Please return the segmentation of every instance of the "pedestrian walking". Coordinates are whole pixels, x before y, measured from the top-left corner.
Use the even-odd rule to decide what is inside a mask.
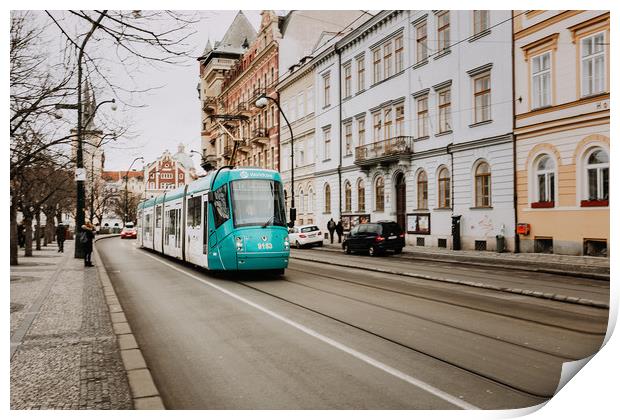
[[[56,239],[58,246],[58,252],[64,253],[64,244],[66,231],[66,227],[61,223],[59,223],[55,231]]]
[[[344,227],[341,220],[340,219],[336,226],[336,232],[338,236],[338,243],[341,243],[342,241],[342,237],[344,233]]]
[[[91,260],[93,248],[94,230],[94,226],[88,220],[82,227],[82,231],[80,235],[79,239],[82,245],[84,253],[84,263],[85,267],[92,267],[93,265]]]
[[[336,229],[336,224],[333,219],[332,217],[327,224],[327,229],[329,232],[330,237],[330,241],[333,245],[334,239],[334,232]]]

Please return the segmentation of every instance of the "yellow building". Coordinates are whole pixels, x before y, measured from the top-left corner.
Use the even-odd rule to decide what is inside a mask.
[[[610,15],[608,11],[517,11],[513,12],[515,120],[517,204],[516,208],[520,248],[521,252],[551,252],[559,254],[608,256],[610,228],[609,221],[610,93]]]

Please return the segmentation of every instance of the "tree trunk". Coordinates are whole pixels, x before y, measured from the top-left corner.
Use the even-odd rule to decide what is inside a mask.
[[[24,214],[24,218],[23,223],[25,228],[24,232],[25,242],[25,246],[24,257],[31,257],[33,254],[32,250],[33,240],[32,218],[32,214]]]
[[[39,251],[41,250],[41,231],[42,231],[40,223],[40,210],[37,210],[35,214],[35,219],[36,223],[35,228],[35,238],[36,250]]]
[[[18,265],[18,251],[17,224],[16,220],[17,212],[15,205],[11,205],[10,208],[10,265]]]

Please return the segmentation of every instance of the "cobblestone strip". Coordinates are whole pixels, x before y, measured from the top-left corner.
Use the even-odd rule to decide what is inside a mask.
[[[11,336],[10,357],[11,361],[17,350],[22,343],[25,336],[39,312],[57,278],[62,271],[66,262],[69,257],[67,253],[59,263],[57,268],[50,278],[37,298],[30,307],[20,325]]]
[[[504,287],[476,282],[459,280],[406,272],[402,272],[395,270],[373,267],[365,267],[364,269],[388,274],[399,275],[415,278],[419,278],[427,280],[444,282],[504,292],[523,295],[532,297],[570,303],[599,308],[609,309],[609,303],[582,298],[572,297],[568,297],[560,294],[544,293],[527,289],[523,289]],[[313,262],[326,263],[332,265],[350,268],[361,268],[357,265],[313,258],[296,256],[291,255],[290,258]]]
[[[140,410],[165,410],[165,407],[138,345],[129,325],[106,270],[95,245],[94,252],[97,263],[97,272],[112,323],[113,332],[117,338],[124,368],[129,382],[134,408]],[[101,240],[119,235],[97,238]]]

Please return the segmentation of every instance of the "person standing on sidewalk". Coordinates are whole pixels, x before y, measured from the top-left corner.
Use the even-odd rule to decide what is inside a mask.
[[[79,238],[82,243],[84,251],[84,263],[85,267],[92,267],[93,265],[91,260],[92,256],[93,247],[94,231],[94,226],[88,220],[82,227],[82,231]]]
[[[59,223],[55,231],[57,243],[58,245],[58,252],[60,252],[64,253],[64,243],[65,239],[66,227],[61,223]]]
[[[330,241],[333,245],[334,239],[334,232],[336,229],[336,225],[332,217],[327,224],[327,229],[329,232],[330,237]]]
[[[336,226],[336,232],[338,236],[338,243],[341,243],[342,241],[342,237],[344,232],[344,228],[341,220],[340,219]]]

